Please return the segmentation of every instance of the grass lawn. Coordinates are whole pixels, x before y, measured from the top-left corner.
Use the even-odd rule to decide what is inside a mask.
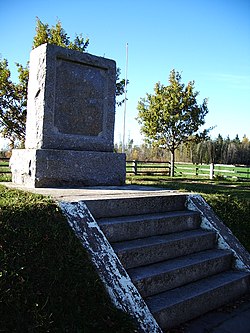
[[[6,182],[11,181],[11,174],[7,173],[0,173],[0,182]]]
[[[113,306],[87,254],[61,214],[56,204],[49,199],[39,195],[8,189],[0,185],[0,332],[73,332],[96,333],[101,332],[112,333],[121,333],[136,332],[135,326],[130,317]]]

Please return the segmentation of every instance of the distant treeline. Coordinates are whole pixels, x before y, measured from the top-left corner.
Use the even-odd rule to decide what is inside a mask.
[[[176,151],[175,156],[175,160],[181,162],[189,162],[203,164],[215,163],[218,164],[239,164],[250,165],[250,141],[245,135],[241,141],[238,135],[232,140],[228,137],[225,139],[219,134],[215,140],[210,139],[199,143],[191,142],[181,145]],[[126,145],[125,150],[127,156],[127,160],[156,160],[163,161],[170,160],[170,153],[167,149],[156,147],[148,144],[134,145],[133,139],[129,139]],[[121,153],[122,147],[121,142],[119,145],[115,144],[115,150]]]

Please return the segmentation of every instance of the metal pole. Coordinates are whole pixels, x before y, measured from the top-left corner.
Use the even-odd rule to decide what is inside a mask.
[[[125,88],[124,97],[125,98],[124,105],[124,109],[123,126],[123,137],[122,152],[125,153],[125,138],[126,122],[126,106],[127,84],[127,79],[128,63],[128,43],[126,43],[126,61],[125,78],[125,83],[124,90]]]

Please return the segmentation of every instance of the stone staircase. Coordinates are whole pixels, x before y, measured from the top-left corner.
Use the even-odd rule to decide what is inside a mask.
[[[134,284],[137,288],[159,325],[163,329],[169,329],[211,310],[221,306],[242,295],[249,290],[250,280],[248,272],[234,270],[234,258],[230,250],[222,250],[217,248],[217,236],[215,232],[201,229],[200,224],[200,218],[199,213],[187,210],[185,206],[187,196],[174,194],[169,196],[154,195],[142,197],[122,198],[84,201],[106,236]]]

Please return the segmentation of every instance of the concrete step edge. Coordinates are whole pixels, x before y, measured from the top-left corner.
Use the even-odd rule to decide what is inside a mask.
[[[146,303],[160,326],[165,329],[169,329],[219,307],[239,297],[250,290],[250,274],[245,272],[228,271],[184,286],[147,298]]]
[[[147,237],[151,236],[167,234],[175,232],[180,232],[182,231],[196,229],[200,227],[200,218],[198,212],[184,211],[180,211],[176,212],[169,212],[157,214],[150,214],[140,215],[121,217],[111,218],[107,218],[101,219],[97,221],[102,230],[110,242],[115,242]]]
[[[185,217],[194,216],[199,216],[199,213],[195,211],[186,210],[182,210],[180,211],[171,211],[159,213],[149,213],[145,214],[129,215],[125,216],[109,217],[105,217],[97,219],[97,222],[100,226],[112,224],[129,223],[145,221],[157,219],[166,219],[173,218],[181,216]]]
[[[148,237],[148,238],[116,243],[112,244],[115,251],[126,269],[158,262],[177,257],[204,250],[213,248],[215,246],[216,236],[214,232],[197,229],[198,230],[187,231],[168,235]]]
[[[127,271],[135,285],[143,297],[147,297],[170,289],[178,287],[184,284],[190,283],[195,281],[230,269],[233,257],[231,251],[225,250],[212,249],[190,254],[186,256],[171,259],[161,262],[129,269]]]
[[[177,194],[160,195],[138,196],[118,198],[107,199],[87,200],[84,201],[94,218],[97,219],[105,217],[111,217],[142,214],[152,213],[156,213],[170,211],[176,211],[185,210],[186,198],[186,194]]]
[[[161,293],[147,298],[146,301],[152,312],[156,312],[167,307],[170,307],[176,304],[181,303],[204,294],[220,288],[233,282],[238,281],[242,279],[247,279],[249,285],[250,274],[247,272],[229,270],[210,277],[205,278],[195,282]]]
[[[215,232],[211,231],[204,230],[200,228],[197,229],[170,234],[161,235],[153,236],[131,240],[111,243],[116,252],[123,251],[139,248],[143,248],[144,247],[146,248],[154,245],[161,244],[170,243],[183,240],[184,239],[189,238],[200,237],[208,235],[216,235]]]

